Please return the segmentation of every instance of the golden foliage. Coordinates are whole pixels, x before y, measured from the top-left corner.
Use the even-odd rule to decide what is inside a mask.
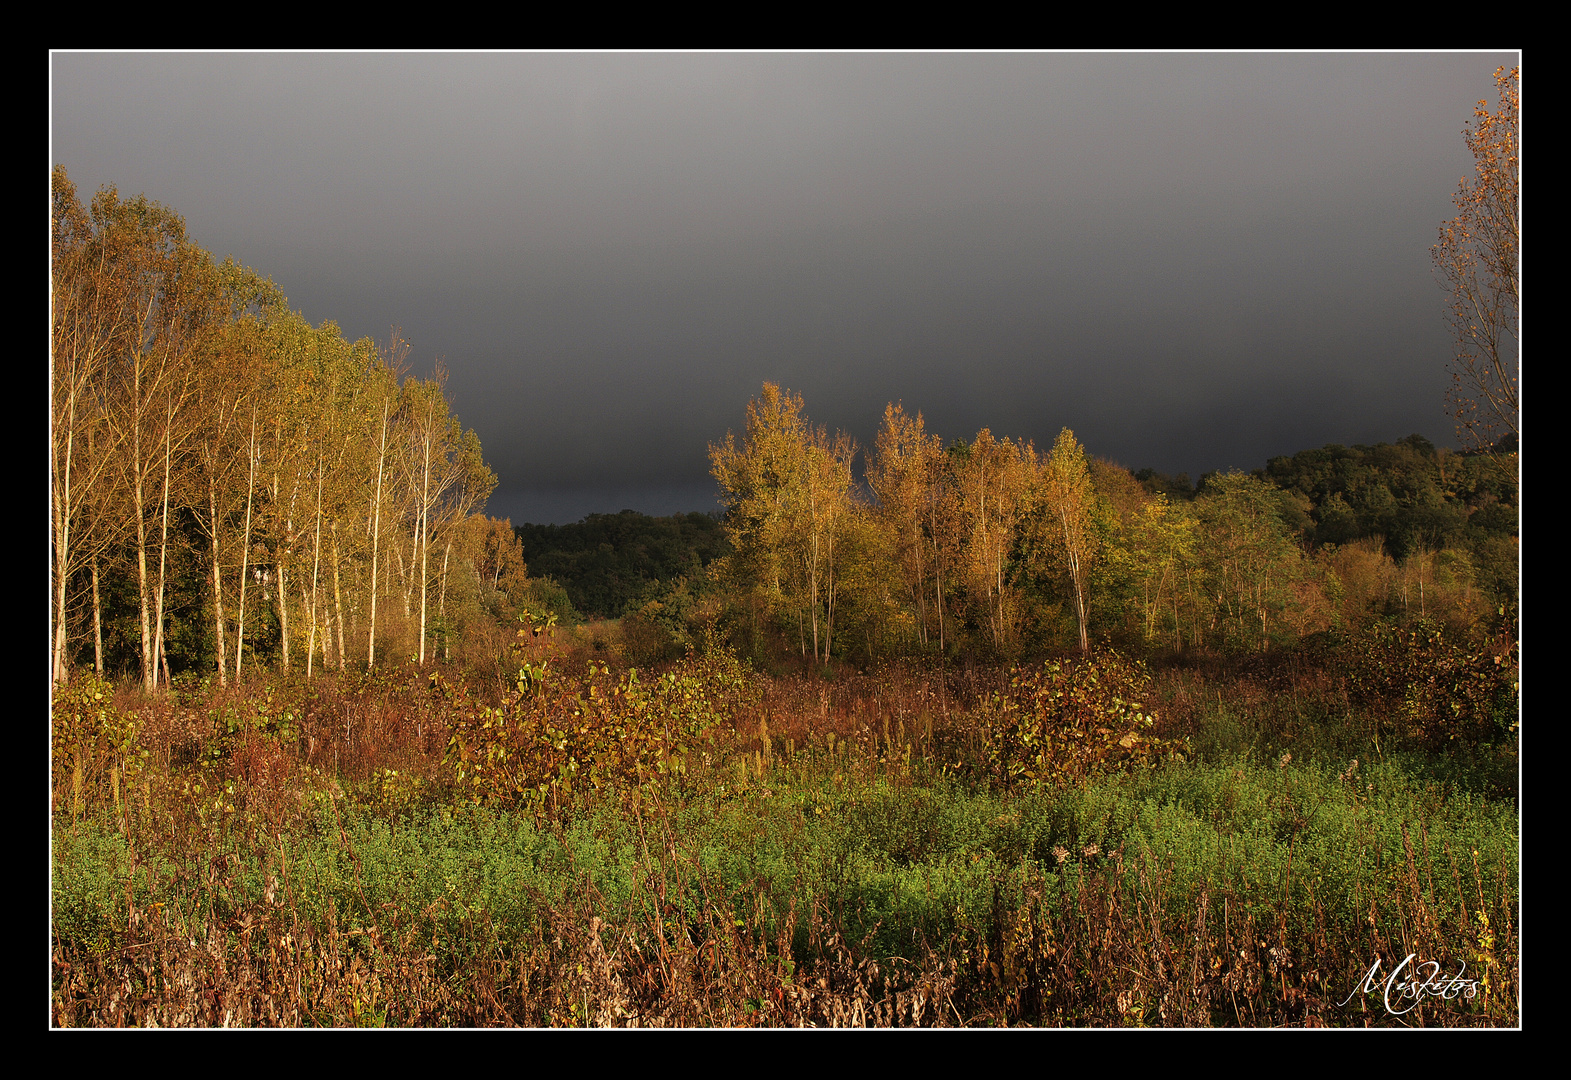
[[[1518,437],[1518,351],[1520,218],[1520,68],[1498,68],[1494,74],[1500,101],[1495,113],[1481,100],[1462,135],[1475,160],[1476,176],[1461,179],[1454,201],[1459,215],[1441,227],[1440,242],[1431,249],[1435,270],[1448,294],[1447,319],[1457,343],[1448,398],[1461,436],[1478,447],[1491,448],[1503,437]]]

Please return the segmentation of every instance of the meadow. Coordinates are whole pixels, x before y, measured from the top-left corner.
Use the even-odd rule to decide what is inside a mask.
[[[1399,699],[1374,697],[1312,649],[1264,659],[1148,666],[1106,650],[1013,668],[927,662],[760,673],[719,646],[650,672],[625,667],[605,641],[567,633],[526,643],[507,682],[432,665],[289,679],[259,673],[226,689],[186,676],[161,695],[81,678],[54,697],[51,1022],[58,1026],[1046,1026],[1069,1027],[1513,1026],[1519,1023],[1519,842],[1514,692],[1487,731],[1437,739]]]

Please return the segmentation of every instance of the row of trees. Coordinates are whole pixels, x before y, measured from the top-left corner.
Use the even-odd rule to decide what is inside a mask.
[[[1017,637],[1021,616],[1021,562],[1060,568],[1070,583],[1082,648],[1087,638],[1086,582],[1100,540],[1091,522],[1093,498],[1085,452],[1066,428],[1044,460],[1030,443],[996,438],[984,428],[971,443],[944,444],[898,404],[889,406],[867,475],[877,503],[862,499],[853,475],[855,441],[808,422],[800,397],[765,383],[761,397],[749,404],[744,435],[710,447],[713,472],[725,493],[734,555],[724,570],[743,586],[754,627],[765,614],[793,622],[801,651],[828,662],[839,631],[854,626],[869,646],[895,632],[944,652],[964,624],[982,633],[994,651],[1007,652]]]
[[[1029,442],[996,437],[989,430],[946,444],[898,404],[890,405],[866,467],[867,496],[853,479],[854,443],[808,422],[801,398],[767,383],[749,407],[744,434],[711,447],[711,465],[729,506],[727,524],[736,552],[719,567],[754,634],[771,621],[823,662],[834,652],[977,651],[1003,656],[1063,641],[1087,650],[1094,635],[1178,650],[1200,646],[1251,649],[1401,611],[1476,623],[1502,599],[1481,584],[1469,549],[1407,539],[1402,560],[1393,560],[1378,537],[1316,545],[1315,505],[1304,494],[1263,474],[1209,475],[1193,499],[1173,499],[1116,465],[1090,457],[1067,428],[1044,455]],[[1288,458],[1272,464],[1290,474]]]
[[[179,215],[143,197],[122,200],[113,188],[102,188],[85,207],[63,167],[52,174],[51,508],[52,570],[51,664],[55,681],[66,680],[75,650],[91,637],[95,668],[104,671],[105,576],[135,578],[137,653],[143,685],[151,691],[169,676],[170,609],[180,576],[198,576],[212,669],[223,682],[240,673],[248,655],[275,649],[283,665],[375,663],[380,643],[415,635],[414,653],[423,663],[445,612],[454,541],[496,484],[474,435],[452,417],[440,370],[434,380],[413,379],[404,368],[409,347],[395,334],[380,350],[369,340],[349,342],[332,322],[314,328],[291,310],[272,282],[230,260],[219,263],[190,240]]]
[[[867,477],[878,502],[873,521],[892,542],[896,564],[917,642],[946,649],[957,622],[969,616],[995,651],[1006,651],[1017,635],[1022,616],[1019,582],[1025,563],[1036,573],[1057,569],[1066,580],[1081,649],[1087,647],[1087,579],[1101,540],[1092,526],[1093,494],[1085,452],[1068,429],[1062,431],[1049,454],[1041,459],[1030,442],[996,438],[985,428],[969,443],[959,441],[945,448],[937,435],[927,433],[921,414],[911,418],[899,404],[888,406]]]

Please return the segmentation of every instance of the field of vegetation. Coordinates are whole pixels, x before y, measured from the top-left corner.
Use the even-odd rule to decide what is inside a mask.
[[[381,1025],[1514,1026],[1519,994],[1514,651],[1509,639],[1467,650],[1437,635],[1329,642],[1264,661],[1147,667],[1108,649],[1016,667],[893,662],[868,670],[759,673],[720,646],[651,672],[624,667],[616,640],[525,627],[506,686],[445,666],[252,681],[224,688],[186,676],[163,696],[83,678],[55,696],[53,1022],[61,1026]],[[1470,981],[1471,992],[1403,1001],[1357,991],[1377,957],[1384,975],[1408,953]],[[1349,657],[1377,648],[1480,686],[1480,693],[1426,698],[1414,684],[1349,677]]]

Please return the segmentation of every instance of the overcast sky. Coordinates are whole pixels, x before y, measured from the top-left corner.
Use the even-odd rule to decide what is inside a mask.
[[[1459,133],[1512,53],[1431,54],[53,54],[51,164],[64,165],[85,199],[103,183],[165,203],[183,215],[196,242],[271,275],[304,317],[381,341],[402,326],[418,375],[445,359],[456,413],[477,432],[500,484],[488,512],[517,522],[571,522],[592,511],[714,509],[706,446],[743,426],[745,405],[767,379],[804,395],[809,417],[872,444],[886,402],[900,400],[948,440],[985,428],[1047,447],[1066,424],[1095,455],[1171,473],[1261,467],[1269,457],[1327,444],[1389,442],[1414,432],[1455,445],[1443,399],[1450,346],[1428,254],[1471,159]]]

